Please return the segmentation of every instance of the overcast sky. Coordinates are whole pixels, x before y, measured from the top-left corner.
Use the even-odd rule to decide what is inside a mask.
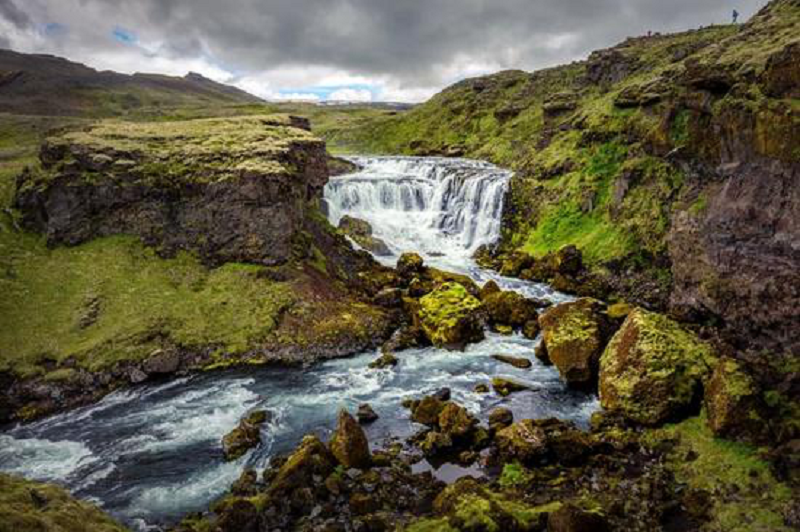
[[[52,53],[98,68],[127,72],[153,72],[180,75],[194,70],[218,81],[229,83],[266,98],[353,99],[420,101],[459,79],[510,68],[530,70],[584,58],[590,51],[615,44],[628,36],[654,31],[674,31],[730,21],[734,7],[746,20],[767,1],[763,0],[207,0],[0,0],[0,46],[24,52]]]

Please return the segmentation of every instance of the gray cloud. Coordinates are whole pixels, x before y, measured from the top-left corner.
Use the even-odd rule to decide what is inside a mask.
[[[481,67],[534,69],[583,57],[591,50],[612,45],[627,36],[651,31],[672,31],[727,21],[734,6],[746,17],[755,12],[766,0],[738,0],[735,6],[728,0],[555,0],[233,0],[136,0],[33,0],[41,16],[60,16],[68,20],[47,20],[68,25],[73,35],[71,45],[105,52],[114,45],[105,34],[86,25],[119,24],[160,45],[157,53],[175,59],[211,56],[215,63],[243,75],[288,67],[324,66],[358,76],[386,78],[396,85],[410,88],[440,86]],[[29,17],[8,0],[0,0],[0,14],[18,24]],[[64,10],[62,4],[73,4],[72,9]]]
[[[26,29],[31,26],[31,21],[29,16],[15,5],[11,0],[0,0],[0,17],[10,22],[19,29]]]

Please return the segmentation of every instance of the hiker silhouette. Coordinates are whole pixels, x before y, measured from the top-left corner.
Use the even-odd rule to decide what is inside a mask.
[[[733,21],[734,24],[736,24],[738,20],[739,14],[739,13],[735,8],[732,13]]]

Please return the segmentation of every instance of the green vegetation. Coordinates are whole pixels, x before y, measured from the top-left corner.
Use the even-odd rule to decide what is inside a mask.
[[[0,320],[5,324],[0,333],[0,368],[13,370],[21,375],[32,376],[43,372],[48,363],[62,363],[69,359],[90,370],[107,368],[116,361],[141,359],[163,345],[176,345],[191,349],[212,346],[227,352],[242,352],[262,341],[276,328],[278,317],[293,301],[292,289],[284,283],[275,283],[259,275],[262,267],[231,264],[209,271],[194,257],[183,253],[172,259],[161,259],[130,236],[99,239],[77,247],[48,249],[40,236],[4,233],[0,237],[2,262]]]
[[[0,532],[16,532],[40,530],[52,532],[124,532],[126,529],[114,521],[93,504],[74,499],[62,488],[52,485],[39,483],[0,473]]]
[[[783,522],[782,512],[791,497],[790,488],[774,479],[767,462],[759,458],[757,450],[747,445],[715,438],[708,427],[704,414],[646,435],[651,441],[657,442],[665,437],[678,439],[678,445],[670,454],[669,467],[675,472],[677,480],[688,484],[692,489],[704,491],[712,495],[711,522],[706,525],[709,530],[724,530],[734,532],[752,532],[768,530],[775,532],[790,530]],[[697,457],[691,461],[684,458],[690,454]]]
[[[522,466],[516,462],[504,464],[502,472],[498,480],[499,485],[504,488],[511,488],[524,485],[531,480],[531,474]]]

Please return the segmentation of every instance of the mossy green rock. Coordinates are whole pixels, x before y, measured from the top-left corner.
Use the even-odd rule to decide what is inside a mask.
[[[444,402],[431,395],[425,397],[413,406],[411,417],[412,421],[426,425],[433,426],[438,423],[440,413],[441,413],[445,406]]]
[[[333,455],[335,456],[339,463],[347,468],[354,468],[365,469],[369,467],[371,463],[371,455],[367,438],[360,424],[345,410],[341,410],[339,414],[337,428],[330,442],[329,446]]]
[[[478,423],[478,420],[465,408],[454,403],[447,403],[438,416],[438,424],[441,432],[448,435],[455,440],[464,438],[472,432]]]
[[[723,359],[717,364],[707,385],[704,398],[709,428],[718,436],[729,437],[748,434],[755,435],[763,429],[764,423],[758,411],[757,402],[758,389],[751,377],[744,372],[739,363],[731,359]]]
[[[613,337],[603,353],[600,363],[600,400],[604,408],[619,412],[631,421],[647,425],[656,425],[674,416],[692,405],[697,398],[704,379],[710,374],[715,358],[709,346],[694,335],[666,316],[640,309],[631,312],[621,328]]]
[[[459,283],[449,282],[444,284],[420,299],[419,320],[425,334],[435,346],[451,349],[459,349],[468,343],[481,341],[484,337],[484,333],[479,314],[481,307],[481,302],[473,296]]]
[[[603,305],[599,301],[589,298],[584,298],[553,307],[539,317],[539,324],[542,330],[543,341],[550,360],[558,369],[563,380],[572,386],[591,387],[595,381],[600,357],[603,351],[607,333],[607,326],[602,313]]]
[[[268,489],[269,495],[282,496],[289,496],[294,490],[314,484],[314,477],[326,477],[333,472],[337,464],[337,459],[325,445],[315,435],[306,435],[297,449],[280,468]]]
[[[497,393],[502,396],[507,396],[514,392],[518,392],[531,389],[527,385],[502,377],[496,377],[492,379],[492,386]]]
[[[122,532],[128,530],[116,522],[93,504],[75,499],[64,489],[53,485],[40,483],[0,473],[0,532],[22,532],[35,531],[58,532]]]

